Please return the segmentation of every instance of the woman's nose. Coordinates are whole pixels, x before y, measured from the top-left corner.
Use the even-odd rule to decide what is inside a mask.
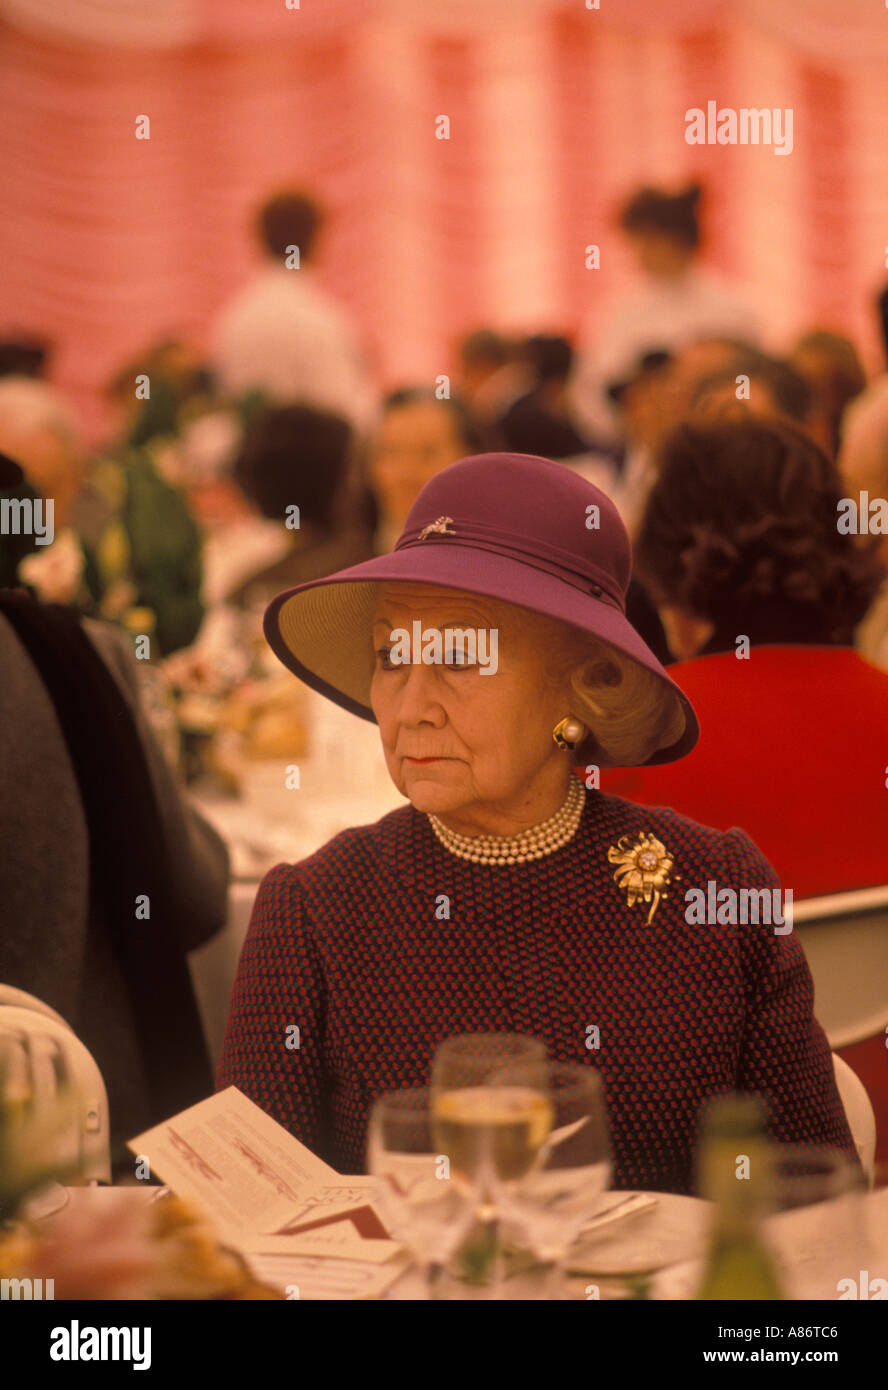
[[[400,722],[410,724],[430,722],[439,727],[447,717],[440,700],[440,684],[436,667],[417,662],[406,665],[404,678],[400,685],[398,713]]]

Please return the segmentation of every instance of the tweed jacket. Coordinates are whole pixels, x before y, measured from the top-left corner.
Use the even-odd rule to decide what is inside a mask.
[[[300,864],[275,866],[260,886],[239,964],[217,1076],[218,1087],[234,1084],[326,1161],[344,1173],[365,1171],[366,1126],[373,1099],[388,1091],[429,1083],[432,1056],[440,1042],[456,1033],[495,1030],[531,1034],[545,1041],[551,1059],[596,1067],[602,1078],[612,1135],[615,1186],[690,1193],[695,1189],[694,1150],[699,1106],[707,1097],[739,1088],[765,1095],[776,1139],[855,1151],[835,1083],[828,1044],[812,1013],[812,983],[804,955],[793,934],[778,934],[772,925],[701,925],[687,921],[686,889],[778,888],[775,873],[741,830],[718,833],[665,809],[652,810],[592,790],[573,840],[533,864],[478,866],[455,856],[437,841],[426,817],[407,805],[371,825],[346,830]],[[607,849],[654,834],[674,862],[666,899],[629,905],[629,889],[617,882]]]

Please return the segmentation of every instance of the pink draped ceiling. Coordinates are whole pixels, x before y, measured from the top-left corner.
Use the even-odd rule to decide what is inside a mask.
[[[473,326],[578,328],[631,283],[631,268],[613,225],[614,206],[635,183],[702,177],[708,188],[709,261],[749,287],[774,347],[809,325],[831,326],[855,335],[873,367],[879,365],[872,296],[888,278],[888,8],[874,0],[601,0],[597,11],[576,0],[292,0],[107,0],[0,0],[0,73],[7,117],[0,150],[5,206],[0,226],[0,333],[19,329],[47,335],[57,344],[52,376],[76,403],[91,433],[102,428],[101,384],[122,360],[160,335],[181,334],[203,347],[217,309],[256,265],[248,218],[255,203],[275,184],[297,181],[315,189],[332,213],[318,272],[359,320],[385,384],[431,378],[451,369],[453,340]],[[711,100],[723,107],[793,108],[794,149],[685,144],[685,111]],[[601,246],[601,270],[586,270],[583,251],[593,241]],[[450,140],[435,139],[436,116],[450,117]],[[135,139],[137,116],[150,116],[150,140]]]

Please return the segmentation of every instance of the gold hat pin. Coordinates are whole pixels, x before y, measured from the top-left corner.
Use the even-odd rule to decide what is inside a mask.
[[[418,540],[425,540],[431,535],[435,534],[450,535],[456,534],[453,528],[453,518],[448,516],[440,516],[433,522],[424,527],[419,534]]]

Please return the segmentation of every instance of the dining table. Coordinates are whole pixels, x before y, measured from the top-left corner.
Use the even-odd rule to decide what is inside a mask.
[[[620,1190],[601,1194],[589,1216],[598,1220],[612,1208],[626,1207],[629,1197],[645,1195],[647,1204],[630,1204],[629,1214],[579,1238],[570,1251],[559,1297],[566,1301],[606,1301],[639,1298],[657,1301],[695,1300],[714,1215],[714,1205],[697,1197],[661,1192],[641,1194]],[[778,1274],[790,1301],[836,1302],[849,1295],[837,1289],[836,1270],[845,1268],[844,1226],[833,1221],[835,1206],[830,1201],[771,1216],[763,1223],[763,1237],[774,1253]],[[858,1296],[872,1298],[878,1278],[888,1281],[888,1188],[860,1196],[862,1243],[854,1253],[867,1263],[867,1287]],[[120,1202],[122,1193],[134,1206],[158,1200],[165,1189],[138,1184],[121,1187],[66,1187],[43,1201],[44,1212],[35,1219],[48,1228],[60,1212],[105,1202]],[[443,1297],[475,1301],[533,1301],[551,1297],[551,1287],[527,1261],[493,1287],[448,1286]],[[402,1256],[397,1262],[397,1276],[381,1296],[381,1301],[428,1301],[429,1284],[417,1263]],[[289,1285],[284,1266],[281,1292]],[[204,1213],[212,1225],[212,1210]]]

